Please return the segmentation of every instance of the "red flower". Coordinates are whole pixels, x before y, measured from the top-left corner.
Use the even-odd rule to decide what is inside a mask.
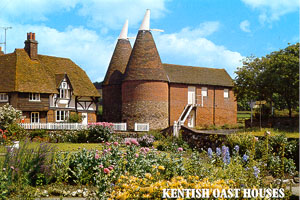
[[[7,139],[7,136],[3,134],[4,141],[5,140]]]

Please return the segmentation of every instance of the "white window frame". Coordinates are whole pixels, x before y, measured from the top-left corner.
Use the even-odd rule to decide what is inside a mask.
[[[0,102],[8,102],[8,94],[6,93],[0,93]]]
[[[201,89],[201,93],[202,97],[207,97],[208,95],[208,88],[206,87],[202,87]]]
[[[40,101],[40,93],[29,93],[29,101]]]
[[[31,116],[30,117],[31,123],[39,123],[40,122],[39,113],[40,112],[31,112]],[[37,122],[36,120],[37,118]]]
[[[56,122],[64,122],[68,120],[69,115],[69,111],[65,110],[56,110],[55,115]]]
[[[69,96],[70,90],[70,89],[67,82],[65,81],[63,81],[60,86],[59,91],[59,97],[62,99],[70,99],[70,94]]]
[[[229,89],[224,89],[224,98],[227,98],[225,99],[229,98]]]

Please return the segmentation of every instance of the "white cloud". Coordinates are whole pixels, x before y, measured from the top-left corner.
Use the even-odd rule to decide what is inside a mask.
[[[205,22],[200,24],[197,28],[191,29],[193,28],[187,27],[183,28],[178,34],[182,36],[184,36],[188,38],[193,38],[201,36],[202,37],[208,36],[212,34],[217,31],[218,31],[219,27],[220,27],[220,23],[217,21],[208,21],[210,22]]]
[[[151,9],[151,18],[156,19],[161,17],[168,11],[165,7],[165,0],[125,0],[1,0],[0,9],[0,18],[8,20],[17,19],[23,23],[27,23],[29,21],[46,21],[50,15],[64,11],[74,12],[78,15],[86,18],[90,26],[99,27],[105,32],[106,28],[113,29],[120,29],[125,21],[125,19],[129,19],[130,27],[134,27],[138,25],[143,18],[144,13],[147,8]]]
[[[98,27],[103,26],[114,29],[118,29],[121,28],[126,18],[129,20],[129,27],[136,27],[140,22],[143,18],[146,9],[151,9],[151,18],[156,19],[162,17],[167,11],[165,7],[165,0],[126,0],[128,1],[120,0],[101,0],[103,1],[95,0],[82,1],[82,7],[79,12],[81,16],[85,16],[89,18],[92,25]]]
[[[256,9],[260,10],[259,20],[262,23],[268,22],[269,23],[276,20],[279,20],[280,17],[289,13],[299,11],[299,0],[242,0],[243,2],[254,9]]]
[[[62,57],[69,58],[86,71],[86,72],[92,81],[101,81],[105,75],[115,44],[115,39],[108,37],[103,37],[96,34],[96,32],[82,27],[69,27],[63,31],[59,31],[53,28],[41,25],[29,25],[11,24],[0,20],[0,24],[3,23],[13,26],[13,29],[8,31],[7,38],[7,53],[13,52],[15,48],[23,48],[27,32],[36,32],[36,40],[39,42],[38,49],[39,54]]]
[[[237,66],[241,66],[243,57],[239,52],[236,52],[226,49],[226,47],[215,44],[211,41],[203,37],[203,35],[202,31],[197,31],[193,29],[189,29],[184,28],[180,32],[171,34],[165,34],[153,32],[155,41],[160,55],[163,63],[186,65],[206,67],[221,68],[225,68],[229,74],[233,77]],[[191,35],[194,37],[189,37]],[[194,34],[197,32],[198,34]]]
[[[240,25],[240,29],[245,32],[251,32],[250,29],[250,22],[247,20],[245,20],[241,22]]]
[[[54,13],[59,12],[63,10],[68,11],[76,6],[79,2],[79,0],[50,0],[52,1],[46,0],[1,0],[0,8],[1,10],[0,14],[0,18],[6,18],[10,19],[14,18],[18,18],[18,20],[22,20],[27,21],[25,20],[42,21],[47,20],[47,15],[50,13]]]

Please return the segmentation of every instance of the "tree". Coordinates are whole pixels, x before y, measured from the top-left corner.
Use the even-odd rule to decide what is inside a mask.
[[[289,46],[285,49],[273,52],[265,57],[260,58],[256,58],[252,56],[245,59],[243,63],[243,66],[237,69],[236,73],[234,90],[238,101],[243,102],[253,100],[265,100],[271,104],[278,108],[289,108],[289,115],[291,118],[292,109],[296,108],[299,104],[298,100],[299,96],[299,43]]]

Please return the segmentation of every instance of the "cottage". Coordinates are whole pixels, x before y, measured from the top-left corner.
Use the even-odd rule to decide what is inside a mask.
[[[150,123],[150,129],[160,129],[168,127],[174,124],[184,124],[191,127],[215,124],[213,125],[235,124],[237,115],[237,105],[233,91],[233,81],[226,71],[221,69],[186,66],[162,63],[150,30],[150,10],[147,10],[143,21],[138,32],[133,48],[132,49],[127,37],[128,22],[126,22],[119,37],[106,74],[103,84],[103,118],[108,121],[113,122],[126,122],[129,129],[133,129],[135,123]]]
[[[17,49],[12,53],[6,54],[0,53],[0,72],[1,76],[0,83],[0,106],[8,103],[23,112],[24,118],[23,122],[28,123],[39,123],[62,122],[66,122],[71,113],[79,113],[83,119],[82,123],[86,124],[90,122],[96,122],[96,112],[97,108],[96,103],[100,95],[86,74],[82,69],[69,59],[38,54],[38,43],[35,39],[35,33],[27,33],[27,38],[24,49]]]

